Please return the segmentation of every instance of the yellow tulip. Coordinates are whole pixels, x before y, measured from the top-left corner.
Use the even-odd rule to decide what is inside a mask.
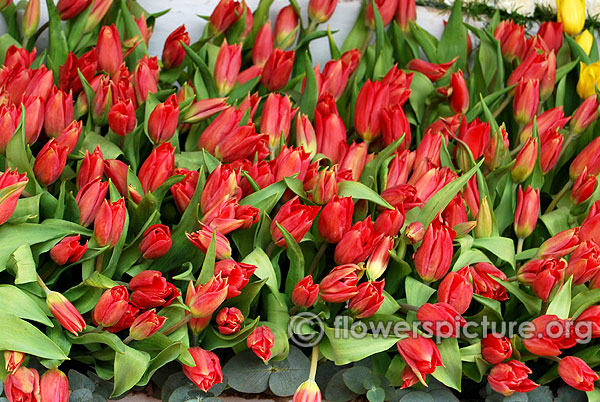
[[[589,55],[594,41],[594,38],[592,34],[587,29],[582,32],[582,33],[577,36],[576,36],[575,40],[579,45],[586,53],[588,55]]]
[[[562,22],[565,33],[571,35],[575,35],[581,32],[585,23],[585,0],[556,0],[557,4],[557,18],[558,22]]]
[[[580,64],[580,74],[578,83],[576,89],[578,94],[580,98],[585,99],[590,96],[595,94],[597,85],[600,84],[600,61],[588,65],[584,65],[586,64],[582,62]]]

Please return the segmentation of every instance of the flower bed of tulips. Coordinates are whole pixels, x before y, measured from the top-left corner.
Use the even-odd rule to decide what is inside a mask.
[[[0,387],[9,402],[93,401],[122,396],[134,388],[170,401],[215,400],[222,392],[261,393],[303,401],[349,401],[364,396],[370,401],[417,401],[466,399],[553,401],[600,400],[595,369],[600,362],[600,215],[598,111],[599,55],[594,35],[586,30],[583,0],[558,1],[558,22],[543,22],[535,34],[495,14],[484,29],[464,24],[460,0],[455,2],[439,40],[415,24],[415,0],[378,0],[366,2],[345,42],[336,44],[327,23],[338,0],[309,0],[307,21],[301,21],[297,0],[279,11],[273,24],[267,20],[272,0],[262,0],[253,12],[242,0],[220,0],[201,38],[193,43],[182,25],[167,38],[161,59],[147,55],[147,43],[161,14],[150,15],[134,0],[46,0],[50,21],[39,28],[40,0],[28,0],[24,8],[3,0],[0,4],[9,32],[0,38],[0,161],[6,168],[0,176],[0,352]],[[328,42],[332,60],[314,67],[308,45],[313,41]],[[37,50],[36,39],[48,29],[49,47]]]

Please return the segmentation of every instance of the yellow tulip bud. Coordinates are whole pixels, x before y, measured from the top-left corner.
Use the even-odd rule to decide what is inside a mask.
[[[575,35],[581,32],[585,23],[585,0],[557,0],[557,21],[563,23],[564,32],[570,35]]]
[[[579,79],[576,90],[579,96],[583,99],[595,94],[597,85],[600,83],[600,61],[587,65],[581,61],[580,66],[580,74]]]
[[[594,38],[592,34],[586,29],[580,34],[576,36],[575,40],[580,47],[585,51],[587,55],[589,55],[594,41]]]

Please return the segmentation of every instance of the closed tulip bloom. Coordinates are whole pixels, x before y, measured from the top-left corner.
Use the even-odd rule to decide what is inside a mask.
[[[57,137],[64,129],[69,124],[73,121],[73,100],[71,91],[67,94],[63,91],[59,89],[54,89],[50,97],[46,102],[45,109],[44,130],[47,135],[51,137]]]
[[[330,273],[323,278],[319,286],[319,295],[324,301],[334,303],[341,303],[350,299],[358,294],[357,284],[359,279],[359,274],[362,269],[356,264],[339,265],[332,269]]]
[[[398,2],[398,0],[375,0],[375,4],[381,17],[384,27],[390,24],[395,16]],[[373,7],[373,3],[367,3],[367,7],[365,11],[365,19],[367,27],[374,31],[375,28],[375,20]]]
[[[71,332],[75,336],[86,328],[86,324],[84,319],[72,303],[61,294],[57,292],[49,292],[46,296],[46,303],[51,313],[67,331]]]
[[[291,234],[298,243],[301,241],[304,236],[310,229],[314,220],[320,211],[320,207],[316,206],[301,205],[298,195],[291,200],[285,203],[280,209],[273,219],[270,230],[274,243],[280,247],[287,247],[286,242],[281,232],[277,226],[278,223]]]
[[[538,129],[538,133],[543,133],[549,130],[556,131],[560,131],[565,125],[569,121],[570,117],[565,117],[562,106],[559,106],[548,110],[537,116],[536,121]],[[520,143],[524,143],[528,139],[532,137],[533,129],[533,122],[529,122],[524,128],[519,136]]]
[[[132,278],[129,283],[129,288],[132,292],[131,297],[131,301],[137,306],[144,309],[167,306],[171,304],[173,300],[177,298],[180,294],[176,287],[165,279],[160,271],[144,270]]]
[[[580,66],[580,71],[579,78],[576,89],[577,93],[580,97],[580,98],[585,99],[591,96],[595,95],[597,86],[600,81],[600,62],[597,62],[587,65],[581,61]]]
[[[123,62],[123,55],[121,47],[121,41],[119,33],[115,25],[114,24],[109,26],[103,26],[98,37],[96,46],[98,58],[98,68],[105,71],[111,75],[117,72]]]
[[[100,178],[98,177],[90,181],[80,188],[76,197],[76,201],[79,211],[81,225],[87,227],[93,222],[105,198],[109,186],[109,182],[102,182]]]
[[[600,246],[595,242],[590,240],[588,241],[583,241],[573,252],[569,260],[565,273],[565,278],[573,277],[573,285],[579,285],[584,283],[595,277],[600,271]],[[597,287],[592,285],[589,287]]]
[[[498,364],[507,359],[512,355],[512,345],[509,339],[506,337],[496,333],[492,333],[484,337],[481,341],[481,353],[483,358],[490,364]]]
[[[236,333],[241,329],[241,325],[244,321],[244,317],[242,313],[238,308],[234,307],[223,307],[218,313],[215,320],[218,326],[219,332],[224,335],[230,335]]]
[[[8,143],[14,134],[19,123],[20,119],[20,113],[15,105],[6,105],[2,104],[4,105],[0,105],[0,152],[4,154]]]
[[[59,145],[56,139],[52,138],[41,149],[36,158],[33,166],[33,170],[39,183],[46,187],[55,182],[59,178],[63,171],[66,164],[67,152],[67,147]]]
[[[508,299],[506,288],[495,280],[492,278],[497,278],[506,281],[507,279],[506,274],[490,263],[482,262],[473,265],[470,270],[474,291],[475,293],[485,297],[500,301],[503,301]]]
[[[315,112],[315,129],[317,140],[317,152],[323,154],[333,163],[338,163],[344,154],[347,140],[346,129],[343,121],[338,112],[335,100],[331,94],[325,94],[317,104]]]
[[[95,325],[100,325],[104,327],[110,327],[118,323],[127,310],[128,304],[129,294],[125,286],[115,286],[105,291],[100,298],[95,307],[92,313],[92,320]]]
[[[104,17],[112,5],[114,3],[110,0],[97,0],[92,3],[92,8],[85,24],[83,32],[85,34],[91,32],[100,22]]]
[[[420,322],[425,332],[434,335],[442,337],[454,337],[458,336],[459,327],[465,326],[466,322],[462,316],[451,306],[444,302],[439,302],[434,304],[428,303],[421,306],[417,311],[417,318]]]
[[[24,367],[20,367],[14,374],[9,374],[4,381],[4,392],[9,401],[10,402],[41,402],[39,379],[39,375],[36,370]]]
[[[569,170],[569,174],[572,181],[575,181],[582,173],[586,168],[588,174],[596,176],[600,173],[600,137],[597,137],[589,143],[587,145],[575,158],[571,163]]]
[[[509,77],[507,84],[509,86],[516,84],[522,79],[525,81],[530,80],[536,80],[540,81],[540,87],[546,85],[543,80],[551,78],[552,72],[551,70],[554,68],[555,60],[554,53],[531,51],[513,71]]]
[[[598,104],[597,97],[595,94],[585,99],[573,114],[570,123],[570,133],[577,136],[584,132],[596,119],[598,115]]]
[[[333,14],[337,6],[338,0],[310,0],[308,6],[308,14],[310,19],[318,23],[323,23],[329,20]]]
[[[78,170],[77,181],[76,180],[77,187],[81,189],[83,187],[88,183],[102,178],[104,171],[103,155],[99,145],[96,147],[91,155],[87,149]]]
[[[278,14],[275,23],[274,31],[275,41],[275,45],[277,48],[284,49],[288,48],[293,45],[296,39],[298,29],[299,19],[295,9],[291,4],[290,6],[283,7]]]
[[[151,309],[138,316],[133,322],[130,328],[129,333],[130,338],[134,340],[142,340],[147,338],[151,336],[159,330],[164,324],[168,317],[157,316],[155,310]]]
[[[14,170],[7,170],[0,175],[0,225],[8,221],[13,214],[17,206],[18,200],[25,188],[28,182],[28,179],[25,173],[19,174],[16,169]]]
[[[136,126],[137,121],[134,107],[132,101],[129,99],[120,99],[112,105],[108,114],[108,123],[111,130],[119,136],[123,137],[132,132]]]
[[[174,158],[175,148],[168,142],[164,142],[152,151],[151,153],[141,166],[138,174],[144,193],[154,192],[165,180],[171,177],[174,167]]]
[[[318,224],[319,233],[328,243],[338,243],[342,238],[345,233],[349,231],[352,225],[352,218],[354,210],[354,205],[351,197],[339,198],[335,195],[323,208],[322,212],[319,217]]]
[[[507,132],[503,124],[495,133],[493,133],[484,150],[484,164],[488,169],[493,170],[499,167],[503,162],[508,154],[509,147],[510,145]]]
[[[586,17],[585,10],[585,0],[557,0],[557,21],[562,23],[566,34],[571,35],[576,35],[583,29]]]
[[[359,143],[353,142],[346,150],[342,158],[339,162],[338,172],[349,171],[351,174],[351,180],[355,181],[359,181],[369,157],[368,154],[368,144],[364,142]]]
[[[538,157],[538,139],[531,137],[525,143],[517,155],[513,166],[511,169],[511,176],[516,183],[521,183],[529,177],[533,171]]]
[[[540,356],[557,356],[561,354],[561,349],[567,349],[576,345],[577,341],[575,330],[571,320],[566,320],[560,319],[555,315],[543,315],[532,320],[533,328],[525,332],[522,341],[524,347],[531,353]]]
[[[312,159],[317,152],[317,140],[315,131],[314,127],[311,122],[306,115],[300,112],[297,117],[295,123],[295,132],[296,146],[304,148],[304,151],[309,154]]]
[[[229,45],[225,39],[222,44],[216,59],[214,74],[215,83],[220,96],[224,96],[228,94],[234,86],[237,81],[238,74],[241,66],[241,45],[235,44]]]
[[[313,379],[309,379],[299,385],[294,394],[291,402],[322,402],[321,393],[318,385]]]
[[[72,90],[74,96],[79,94],[82,90],[82,84],[78,72],[79,69],[88,82],[94,77],[97,69],[97,62],[96,51],[93,47],[91,50],[84,54],[79,58],[72,52],[68,54],[67,59],[64,64],[59,67],[58,87],[64,91]]]
[[[539,267],[532,286],[533,291],[543,302],[547,302],[552,294],[554,294],[560,288],[562,284],[567,263],[565,259],[545,259]]]
[[[428,282],[435,281],[443,278],[450,268],[453,252],[452,242],[454,235],[453,230],[449,228],[443,223],[438,220],[436,220],[429,225],[422,242],[414,255],[415,269],[422,279]]]
[[[592,305],[584,310],[575,320],[575,323],[578,324],[584,322],[590,325],[590,329],[591,333],[587,334],[594,338],[600,337],[600,305]]]
[[[349,300],[348,308],[350,313],[356,317],[357,319],[370,317],[376,313],[385,299],[382,293],[386,281],[382,280],[378,282],[372,281],[365,282],[359,285],[357,289],[358,293]]]
[[[50,250],[50,256],[55,263],[59,265],[64,265],[67,263],[74,263],[80,260],[87,250],[88,243],[87,241],[82,245],[80,242],[80,234],[73,236],[68,236],[64,238]]]
[[[151,226],[144,232],[140,246],[140,251],[142,252],[142,256],[147,259],[156,259],[165,255],[169,250],[172,243],[170,231],[169,227],[161,224],[156,224]]]
[[[382,136],[385,144],[389,145],[400,138],[404,134],[404,138],[399,148],[400,149],[408,149],[411,143],[411,129],[407,118],[401,106],[395,104],[394,106],[383,109],[381,113],[381,124]]]
[[[222,234],[206,225],[201,222],[201,229],[192,233],[186,233],[186,236],[192,244],[206,254],[211,242],[213,231],[216,241],[216,258],[220,260],[230,258],[231,256],[231,247],[228,239]]]
[[[305,152],[303,148],[293,148],[283,145],[279,154],[274,162],[275,164],[274,168],[275,172],[275,181],[279,181],[287,177],[296,175],[297,180],[304,181],[307,173],[310,162],[310,156]]]
[[[274,42],[273,33],[270,21],[267,21],[260,29],[257,34],[252,50],[252,60],[254,64],[263,68],[269,57],[273,51]]]
[[[201,390],[205,392],[212,388],[214,384],[218,384],[222,383],[223,379],[219,358],[213,352],[207,351],[199,347],[191,347],[188,350],[194,360],[195,366],[182,365],[184,374]]]
[[[25,108],[26,119],[25,126],[25,137],[26,143],[30,145],[36,142],[39,137],[44,121],[44,105],[43,101],[40,97],[31,95],[23,95],[22,103]]]
[[[551,50],[554,50],[555,54],[559,51],[562,46],[563,42],[563,28],[562,23],[558,22],[548,21],[544,21],[540,26],[537,34],[541,37]]]
[[[319,295],[319,285],[313,283],[312,275],[308,275],[300,280],[295,286],[292,293],[292,302],[297,306],[308,308],[312,306],[316,301]]]
[[[388,106],[389,100],[389,87],[378,81],[372,81],[368,80],[361,89],[357,97],[354,118],[354,126],[359,136],[366,141],[370,142],[378,138],[381,134],[381,118],[382,110]]]
[[[210,174],[207,179],[204,186],[204,190],[201,196],[200,203],[200,209],[203,214],[207,213],[218,205],[230,199],[240,200],[242,195],[237,183],[239,180],[239,172],[234,171],[230,165],[219,164]]]
[[[61,371],[57,368],[49,369],[41,376],[40,383],[40,395],[41,397],[40,402],[67,402],[69,399],[69,382],[66,374]]]
[[[381,212],[375,221],[374,226],[375,232],[384,234],[388,236],[396,236],[404,225],[405,219],[404,211],[401,205],[393,209],[387,209]]]
[[[522,186],[519,186],[517,197],[517,202],[514,221],[514,228],[515,232],[519,238],[526,238],[532,233],[536,226],[540,208],[540,193],[538,189],[534,189],[529,185],[524,192]]]
[[[3,353],[5,365],[5,370],[10,374],[14,374],[19,368],[23,362],[25,358],[25,354],[20,352],[14,351],[4,351]]]
[[[451,110],[455,113],[466,113],[469,107],[469,94],[465,79],[462,70],[460,70],[456,73],[453,73],[450,78],[450,86],[452,90],[449,100]]]
[[[415,383],[418,382],[426,386],[426,376],[433,373],[440,366],[444,367],[439,350],[434,341],[419,334],[412,336],[409,333],[408,336],[398,341],[396,345],[399,353],[406,363],[407,366],[405,370],[411,371],[413,380],[408,384],[403,384],[402,388],[409,387]]]
[[[248,264],[237,262],[231,259],[224,259],[215,263],[215,275],[219,274],[225,280],[227,280],[228,287],[227,298],[235,297],[240,295],[242,290],[249,282],[249,280],[257,268],[255,265]]]
[[[278,48],[275,48],[267,60],[265,64],[261,78],[262,85],[269,91],[276,91],[282,89],[287,83],[294,63],[295,53],[293,50],[289,51],[285,51]]]
[[[600,377],[589,366],[583,359],[573,356],[568,356],[560,359],[558,366],[558,373],[563,381],[572,387],[581,391],[593,391],[595,387],[595,383]]]
[[[510,20],[502,20],[497,26],[494,32],[494,37],[500,42],[502,55],[507,61],[511,62],[518,57],[522,60],[526,47],[525,31],[523,26],[515,23]]]
[[[199,175],[199,171],[193,171],[183,168],[176,168],[173,173],[175,175],[184,175],[185,177],[183,180],[175,184],[171,188],[171,192],[177,208],[182,215],[189,205],[197,186]]]
[[[172,32],[166,39],[162,55],[162,61],[166,69],[177,68],[182,64],[186,56],[186,52],[181,43],[182,42],[186,45],[190,45],[190,39],[185,27],[185,25],[181,25]]]
[[[449,62],[438,64],[431,63],[420,59],[412,59],[407,65],[407,69],[420,72],[427,76],[431,81],[436,81],[443,77],[456,61],[459,58],[457,57]]]
[[[271,330],[268,326],[257,326],[252,333],[246,338],[248,348],[249,348],[260,358],[265,362],[269,361],[271,357],[271,350],[274,345],[275,337]]]
[[[94,220],[94,236],[99,246],[103,246],[107,245],[111,247],[115,246],[119,240],[123,229],[127,213],[124,199],[122,198],[114,202],[110,203],[106,200],[104,200]]]
[[[137,65],[134,70],[132,80],[137,101],[140,105],[147,99],[148,93],[157,93],[157,87],[159,68],[157,57],[150,57],[145,56],[139,60]]]
[[[398,0],[398,4],[396,12],[396,20],[403,32],[410,32],[410,23],[416,22],[416,4],[415,0]]]
[[[450,305],[460,314],[464,314],[468,308],[471,302],[473,293],[473,286],[469,281],[469,267],[467,266],[455,272],[448,273],[441,282],[438,288],[438,301],[446,303]]]
[[[519,125],[524,125],[530,122],[537,113],[540,95],[539,88],[539,81],[534,79],[525,80],[521,79],[517,85],[515,96],[513,102],[513,111],[515,120]]]
[[[416,244],[423,240],[425,233],[425,229],[422,223],[418,221],[416,221],[409,224],[404,231],[404,235],[410,244]]]
[[[66,127],[59,135],[57,139],[58,143],[63,146],[67,147],[67,153],[72,153],[76,146],[78,142],[82,129],[82,122],[74,121]]]
[[[330,168],[327,167],[320,171],[315,181],[314,187],[312,188],[311,195],[314,202],[319,205],[324,205],[335,196],[338,194],[337,173],[336,167]]]
[[[338,265],[347,264],[357,264],[366,260],[373,250],[375,246],[376,234],[374,230],[372,219],[369,216],[362,221],[357,221],[350,230],[346,232],[336,246],[334,254],[334,260]]]
[[[490,372],[488,379],[488,383],[493,390],[505,396],[509,396],[516,392],[521,392],[523,393],[531,391],[540,386],[528,378],[528,375],[533,372],[526,365],[516,360],[511,360],[507,362],[495,365]]]
[[[29,0],[25,9],[22,20],[22,26],[23,36],[26,38],[31,38],[35,33],[38,28],[40,19],[40,0]]]
[[[389,252],[394,249],[394,241],[393,237],[380,235],[378,240],[375,242],[375,246],[372,253],[368,258],[366,265],[366,270],[369,278],[373,280],[377,279],[383,275],[388,265],[390,257]]]
[[[476,225],[474,229],[474,234],[476,238],[483,238],[492,236],[493,224],[493,215],[486,195],[481,202],[479,208],[476,218]]]
[[[571,253],[578,245],[580,241],[579,236],[579,228],[577,227],[562,231],[545,241],[538,249],[537,256],[541,258],[546,258],[550,257],[559,258]]]
[[[586,29],[579,34],[575,38],[576,43],[582,48],[587,55],[589,55],[591,51],[592,45],[593,47],[594,38],[592,34]]]
[[[173,94],[163,103],[158,104],[151,113],[148,122],[148,133],[150,137],[155,144],[160,144],[170,140],[176,132],[179,116],[179,106],[175,94]]]
[[[291,101],[288,96],[283,96],[278,94],[272,93],[267,98],[263,107],[260,124],[260,129],[261,133],[269,135],[269,148],[272,150],[279,148],[282,134],[286,141],[289,137],[291,122],[295,114],[297,109],[293,109]]]
[[[551,131],[547,131],[540,136],[540,166],[543,174],[545,174],[552,170],[557,163],[561,152],[564,139],[563,135],[558,132]]]
[[[257,134],[253,123],[249,124],[237,127],[222,140],[215,148],[214,156],[218,159],[224,162],[233,162],[233,161],[257,157],[260,161],[269,155],[269,150],[268,146],[269,140],[269,135]]]
[[[576,180],[573,186],[570,197],[573,204],[577,205],[586,201],[591,197],[595,190],[597,184],[597,180],[596,176],[587,174],[587,167],[585,167],[582,173]]]

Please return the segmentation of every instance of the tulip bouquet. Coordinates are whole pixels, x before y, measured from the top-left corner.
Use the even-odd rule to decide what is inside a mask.
[[[558,21],[543,22],[535,33],[496,14],[481,28],[464,23],[460,1],[455,1],[440,39],[417,26],[414,0],[368,0],[343,43],[336,43],[326,23],[337,8],[337,0],[289,1],[272,24],[268,19],[272,0],[261,0],[254,11],[241,0],[221,0],[209,17],[203,36],[193,43],[183,25],[168,36],[161,58],[148,56],[147,45],[161,14],[149,14],[134,0],[47,0],[49,22],[39,28],[40,0],[29,0],[24,10],[5,0],[0,2],[9,32],[0,37],[0,161],[6,167],[0,177],[0,374],[8,401],[100,400],[123,395],[135,387],[171,401],[213,400],[223,392],[268,393],[301,401],[348,401],[365,394],[369,401],[456,399],[460,392],[500,400],[517,392],[534,397],[600,400],[595,369],[600,361],[600,215],[598,111],[599,54],[594,35],[585,29],[584,1],[558,1]],[[309,46],[314,40],[329,44],[331,59],[323,66],[313,64]],[[47,29],[50,42],[45,50],[36,49],[38,37]]]

